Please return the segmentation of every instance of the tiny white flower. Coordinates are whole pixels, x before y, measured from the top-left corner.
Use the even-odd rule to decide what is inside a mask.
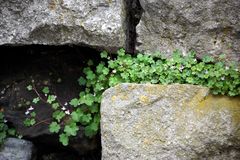
[[[70,115],[70,111],[68,109],[66,112],[65,110],[65,114]]]
[[[229,70],[229,67],[227,66],[224,68],[227,70]]]
[[[221,80],[225,80],[225,77],[221,77]]]
[[[240,70],[236,69],[234,70],[238,72]]]
[[[103,90],[105,88],[103,87],[100,89]]]
[[[7,123],[8,122],[5,118],[4,121],[4,123]]]
[[[25,115],[29,115],[27,114],[31,113],[27,110],[25,113]]]
[[[67,109],[64,107],[60,108],[64,111]]]
[[[64,105],[67,106],[68,104],[66,101]]]
[[[30,108],[28,108],[29,111],[34,110],[34,109],[31,105]]]
[[[44,94],[44,96],[47,96],[47,94]]]
[[[110,60],[110,57],[108,55],[107,59]]]
[[[208,74],[208,71],[206,69],[205,74]]]
[[[194,62],[198,61],[196,60],[198,59],[194,59]]]
[[[116,73],[116,70],[113,70],[112,73]]]
[[[179,70],[181,73],[184,68],[184,66],[182,65]]]

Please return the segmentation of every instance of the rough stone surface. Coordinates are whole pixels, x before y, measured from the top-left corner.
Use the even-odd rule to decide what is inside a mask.
[[[184,54],[191,50],[196,51],[200,57],[206,54],[217,56],[222,53],[226,53],[229,60],[235,60],[240,61],[240,8],[239,10],[240,0],[207,0],[209,1],[201,0],[139,0],[144,11],[140,22],[137,28],[137,32],[138,36],[137,41],[137,51],[145,51],[148,53],[158,51],[162,52],[169,56],[172,51],[178,49],[182,50]]]
[[[231,98],[222,96],[212,96],[207,88],[199,86],[173,84],[175,85],[154,85],[148,84],[144,85],[132,84],[121,84],[104,92],[101,107],[101,124],[102,146],[102,160],[122,160],[126,159],[131,160],[189,160],[196,159],[219,160],[240,160],[240,97]]]
[[[65,44],[70,44],[85,45],[103,49],[112,50],[125,46],[125,11],[124,0],[46,0],[39,1],[35,0],[0,0],[0,45],[7,44],[19,45],[32,44],[60,45]]]
[[[34,158],[34,145],[29,141],[24,140],[20,139],[12,138],[8,138],[4,143],[4,144],[0,150],[0,160],[33,160]]]

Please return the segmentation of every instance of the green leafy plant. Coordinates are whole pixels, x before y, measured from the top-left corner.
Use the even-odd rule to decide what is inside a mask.
[[[102,94],[107,88],[112,87],[120,83],[141,83],[164,84],[173,84],[171,83],[188,84],[201,85],[209,87],[213,94],[219,94],[233,96],[240,95],[240,76],[238,68],[235,64],[227,65],[220,61],[215,61],[212,57],[206,56],[201,60],[197,60],[194,52],[190,52],[187,56],[182,56],[179,51],[175,51],[172,57],[168,59],[160,55],[156,55],[152,56],[143,54],[139,54],[135,56],[128,54],[121,48],[113,58],[110,58],[107,52],[102,52],[101,54],[102,61],[95,66],[92,60],[87,61],[87,65],[83,70],[83,74],[78,80],[79,85],[85,90],[80,92],[78,97],[74,97],[70,102],[63,105],[59,102],[56,95],[52,94],[48,87],[43,87],[42,92],[43,96],[39,93],[34,85],[27,86],[27,90],[34,91],[39,96],[31,101],[36,104],[41,101],[51,106],[54,111],[52,117],[52,122],[49,126],[49,130],[50,132],[59,134],[59,141],[64,145],[68,145],[70,136],[76,136],[80,125],[86,127],[84,132],[87,137],[91,137],[97,134],[99,130],[100,116],[99,111]],[[30,115],[28,122],[29,124],[34,125],[31,121],[35,116]]]
[[[12,136],[14,137],[17,136],[16,131],[15,129],[10,127],[6,124],[7,122],[7,121],[4,117],[4,116],[3,112],[0,112],[0,146],[1,146],[5,139],[6,138]]]
[[[238,68],[235,64],[227,65],[219,61],[215,61],[212,57],[208,56],[204,57],[203,60],[197,60],[195,53],[191,52],[186,56],[182,56],[179,51],[175,51],[172,57],[168,59],[160,55],[153,56],[141,54],[135,56],[128,54],[126,54],[124,49],[120,49],[114,59],[111,59],[107,52],[102,52],[101,55],[102,61],[95,67],[91,61],[87,63],[87,67],[83,69],[84,75],[78,79],[79,85],[86,89],[84,91],[80,92],[79,97],[72,99],[70,104],[78,108],[85,108],[86,112],[84,116],[80,110],[72,114],[72,119],[83,124],[87,124],[85,127],[85,133],[88,137],[96,134],[98,130],[100,116],[99,113],[101,98],[103,91],[108,88],[124,82],[133,83],[171,84],[173,83],[201,85],[209,87],[213,94],[219,94],[233,96],[240,95],[240,76]],[[89,115],[89,117],[85,116]]]
[[[52,107],[53,111],[51,122],[49,125],[49,131],[52,133],[59,134],[59,141],[64,145],[68,145],[69,141],[69,137],[76,136],[79,130],[79,126],[81,125],[86,127],[85,135],[90,137],[96,134],[98,130],[100,118],[98,118],[98,107],[94,105],[90,107],[90,112],[87,106],[78,106],[81,104],[79,99],[74,98],[68,103],[63,104],[57,99],[57,95],[52,94],[48,86],[42,88],[40,93],[33,82],[32,84],[27,86],[27,90],[35,92],[35,94],[38,96],[32,99],[32,106],[30,102],[29,107],[25,112],[26,118],[24,121],[24,126],[29,127],[41,124],[43,122],[37,120],[34,106],[41,102],[48,105]],[[82,99],[87,105],[92,105],[94,96],[88,95]],[[91,113],[96,114],[96,117]]]

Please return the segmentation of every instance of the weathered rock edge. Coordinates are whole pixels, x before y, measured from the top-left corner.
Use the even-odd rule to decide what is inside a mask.
[[[232,60],[240,62],[240,8],[239,10],[240,0],[190,0],[139,0],[144,11],[136,30],[138,36],[136,50],[142,52],[150,54],[156,51],[163,52],[166,56],[170,56],[174,50],[179,49],[185,54],[189,51],[192,50],[196,51],[199,57],[201,57],[207,54],[217,57],[222,53],[226,54],[226,60]]]
[[[66,44],[87,46],[95,48],[105,49],[109,51],[113,51],[126,46],[126,19],[125,0],[83,0],[79,1],[71,0],[58,0],[60,1],[52,0],[35,1],[23,0],[13,0],[4,1],[0,0],[0,45],[14,45],[12,46],[21,45],[35,44],[52,45],[64,45]]]
[[[0,152],[0,160],[35,160],[36,152],[35,148],[32,142],[26,140],[14,138],[7,138],[4,143],[2,147],[1,145]]]
[[[213,96],[209,93],[209,89],[204,87],[192,85],[182,85],[178,84],[168,85],[134,84],[121,84],[117,86],[109,89],[104,92],[101,107],[101,124],[102,146],[102,160],[121,160],[125,159],[132,160],[141,159],[162,160],[173,160],[178,159],[182,160],[201,159],[236,160],[240,158],[240,97],[231,98],[224,96]]]

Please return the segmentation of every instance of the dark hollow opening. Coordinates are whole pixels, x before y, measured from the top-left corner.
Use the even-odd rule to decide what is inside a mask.
[[[1,70],[0,73],[0,106],[4,108],[4,110],[10,110],[6,107],[12,108],[7,117],[6,115],[9,124],[14,126],[21,130],[24,135],[23,138],[32,141],[36,147],[36,151],[37,160],[96,160],[101,159],[101,144],[100,135],[95,136],[94,140],[90,140],[85,137],[84,141],[79,142],[81,146],[79,147],[81,151],[77,150],[73,147],[63,147],[58,141],[58,136],[54,135],[42,134],[37,131],[43,131],[45,126],[40,125],[35,129],[24,129],[18,118],[19,118],[18,113],[12,112],[13,108],[24,113],[24,106],[19,108],[19,102],[23,96],[27,99],[29,95],[25,92],[21,91],[32,79],[41,84],[47,81],[52,85],[56,93],[59,93],[60,100],[63,102],[68,101],[75,96],[77,96],[81,88],[78,84],[77,80],[82,74],[82,68],[84,67],[84,63],[89,59],[93,59],[96,63],[100,60],[99,51],[90,48],[75,46],[55,46],[33,45],[27,46],[19,46],[15,47],[11,46],[0,46],[1,53],[5,55],[2,57],[0,65]],[[51,113],[43,113],[47,115]],[[16,90],[20,88],[20,91]]]

